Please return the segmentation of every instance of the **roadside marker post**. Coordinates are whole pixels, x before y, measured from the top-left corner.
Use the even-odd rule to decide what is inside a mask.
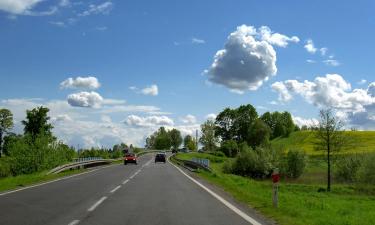
[[[280,178],[279,170],[277,169],[276,168],[272,174],[273,190],[273,198],[272,196],[273,202],[273,207],[278,208],[278,189]]]

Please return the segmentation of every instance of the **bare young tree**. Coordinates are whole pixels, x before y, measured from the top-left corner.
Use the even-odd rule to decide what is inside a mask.
[[[318,150],[322,150],[326,152],[327,158],[327,191],[331,191],[331,175],[332,155],[342,149],[346,143],[344,131],[342,131],[343,126],[343,122],[338,119],[334,114],[334,111],[331,109],[324,109],[320,111],[319,117],[320,117],[318,128],[316,132],[316,137],[315,148]]]

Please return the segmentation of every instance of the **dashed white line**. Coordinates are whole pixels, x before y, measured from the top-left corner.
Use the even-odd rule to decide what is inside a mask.
[[[168,162],[176,168],[184,175],[189,179],[206,191],[219,201],[222,203],[238,215],[248,222],[253,225],[261,225],[261,223],[260,223],[251,217],[249,216],[239,209],[217,194],[209,189],[199,182],[187,174],[181,169],[172,163],[170,161],[168,157]]]
[[[77,220],[73,220],[72,222],[67,225],[76,225],[81,221]]]
[[[129,183],[129,179],[126,179],[122,184],[125,185],[128,181]]]
[[[91,212],[95,210],[102,202],[103,202],[108,198],[105,196],[103,197],[88,209],[89,212]]]
[[[112,193],[113,193],[117,191],[117,190],[121,188],[121,185],[118,186],[109,192]]]

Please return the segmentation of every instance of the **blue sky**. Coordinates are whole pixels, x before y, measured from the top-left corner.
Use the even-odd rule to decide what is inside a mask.
[[[372,54],[375,49],[373,42],[375,21],[373,1],[342,2],[338,1],[144,1],[96,0],[91,1],[65,0],[0,0],[0,107],[10,108],[15,114],[16,125],[14,129],[17,133],[23,129],[18,122],[23,119],[25,109],[40,105],[49,106],[57,137],[72,145],[91,146],[112,145],[120,141],[142,145],[145,137],[161,125],[181,129],[185,135],[191,133],[211,114],[216,114],[226,107],[234,107],[249,103],[255,106],[260,114],[266,111],[289,110],[298,124],[311,124],[317,116],[319,108],[333,107],[348,126],[363,129],[373,129],[375,122],[375,91],[373,59]],[[220,50],[225,50],[223,55],[214,55]],[[71,83],[60,84],[71,77]]]

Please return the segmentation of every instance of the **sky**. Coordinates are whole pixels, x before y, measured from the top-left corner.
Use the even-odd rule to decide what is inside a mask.
[[[331,107],[348,128],[363,130],[375,129],[375,85],[373,60],[375,27],[374,1],[319,1],[191,0],[187,1],[177,0],[154,1],[100,0],[85,1],[73,0],[0,0],[0,108],[8,108],[13,112],[15,121],[14,132],[21,133],[23,128],[20,121],[24,119],[26,110],[42,105],[48,107],[56,136],[68,144],[77,147],[108,147],[121,142],[143,146],[145,138],[161,126],[180,129],[184,135],[193,134],[205,120],[212,119],[226,107],[234,108],[244,104],[252,104],[260,115],[267,111],[290,111],[297,125],[311,125],[317,122],[319,109]]]

